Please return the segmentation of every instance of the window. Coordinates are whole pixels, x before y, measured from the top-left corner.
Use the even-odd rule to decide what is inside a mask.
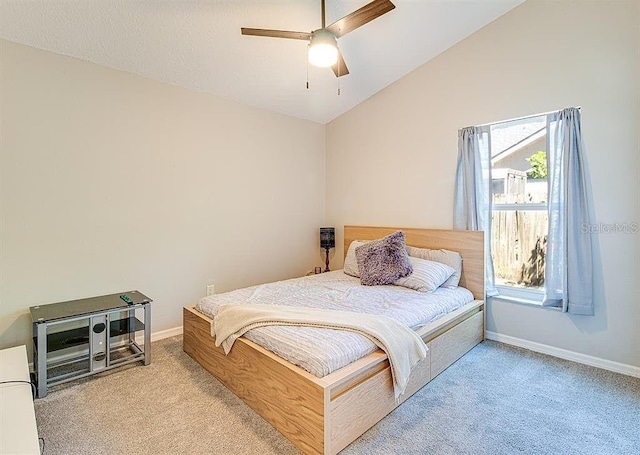
[[[461,128],[458,132],[458,158],[454,199],[454,229],[485,230],[486,268],[486,296],[491,297],[502,295],[511,300],[536,301],[546,307],[553,307],[572,314],[594,315],[592,240],[584,231],[584,226],[592,225],[589,215],[589,198],[582,140],[580,108],[570,107],[557,111],[512,121]]]
[[[528,300],[541,301],[543,296],[544,272],[548,228],[547,191],[547,116],[529,118],[492,124],[489,129],[490,133],[492,208],[491,227],[492,232],[491,247],[495,277],[495,284],[501,295]]]

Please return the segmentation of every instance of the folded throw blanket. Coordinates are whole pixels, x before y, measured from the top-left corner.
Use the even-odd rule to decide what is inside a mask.
[[[221,305],[212,325],[212,336],[216,337],[215,346],[222,345],[226,355],[230,351],[236,339],[252,328],[270,325],[292,325],[328,328],[352,331],[367,337],[386,353],[391,367],[396,400],[405,391],[413,366],[426,357],[427,347],[416,332],[394,319],[385,316],[343,311],[328,310],[313,308],[255,304]]]

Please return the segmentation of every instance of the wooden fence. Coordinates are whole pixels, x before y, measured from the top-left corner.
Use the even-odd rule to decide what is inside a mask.
[[[544,263],[546,251],[548,216],[546,211],[494,211],[492,218],[492,240],[491,244],[496,282],[510,285],[519,285],[529,287],[538,287],[544,283]]]

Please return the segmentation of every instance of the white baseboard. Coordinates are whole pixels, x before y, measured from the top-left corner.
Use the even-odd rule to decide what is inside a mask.
[[[640,378],[640,368],[630,365],[612,361],[555,347],[489,331],[485,331],[485,335],[487,339],[531,350],[537,352],[572,361],[600,368],[622,374]]]
[[[157,332],[151,332],[151,340],[152,342],[160,340],[174,336],[181,335],[183,332],[183,326],[180,326],[172,328]]]

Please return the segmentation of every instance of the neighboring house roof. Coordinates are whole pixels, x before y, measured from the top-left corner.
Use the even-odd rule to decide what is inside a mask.
[[[492,165],[512,154],[517,152],[527,146],[545,136],[546,132],[546,120],[544,116],[531,119],[519,120],[497,124],[491,126],[491,145]]]

